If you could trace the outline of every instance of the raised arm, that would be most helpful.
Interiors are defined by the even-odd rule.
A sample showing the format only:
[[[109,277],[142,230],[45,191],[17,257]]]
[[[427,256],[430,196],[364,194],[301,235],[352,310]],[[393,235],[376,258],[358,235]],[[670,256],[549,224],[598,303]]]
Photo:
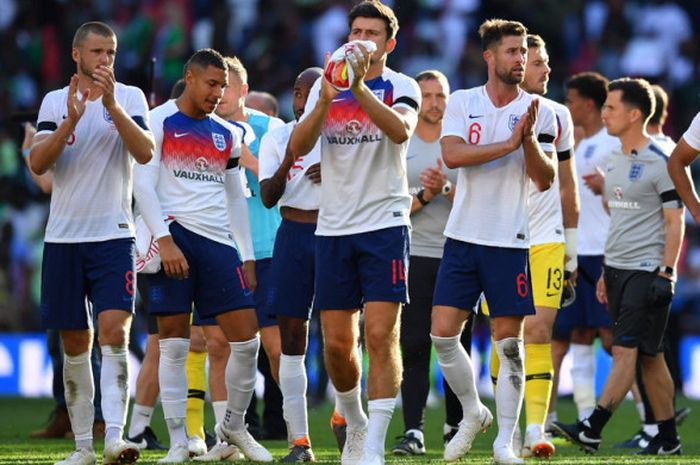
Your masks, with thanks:
[[[130,117],[122,106],[116,99],[114,94],[116,82],[113,69],[104,65],[94,70],[93,77],[97,86],[103,90],[102,101],[127,149],[139,164],[145,164],[152,158],[155,147],[155,142],[147,127],[143,117]],[[147,111],[146,101],[143,97],[143,114]]]
[[[51,124],[53,131],[51,134],[39,134],[34,137],[32,146],[29,157],[29,167],[36,175],[42,175],[52,168],[65,149],[66,142],[72,135],[80,119],[84,113],[87,100],[89,97],[89,90],[86,90],[81,96],[76,95],[78,88],[78,75],[73,75],[70,81],[67,98],[67,111],[66,116],[58,126],[51,122],[39,121],[39,131],[43,130],[42,124]],[[43,111],[40,111],[40,119],[41,119]]]
[[[556,132],[552,134],[544,132],[538,135],[535,130],[537,123],[539,108],[539,99],[534,99],[528,108],[527,115],[520,119],[525,119],[523,130],[523,138],[522,142],[524,153],[525,166],[527,175],[534,183],[538,190],[543,191],[551,187],[556,171],[555,163],[553,157],[553,152],[547,152],[543,150],[540,144],[540,140],[546,143],[553,143],[555,138]],[[551,138],[551,140],[545,140],[542,138]]]

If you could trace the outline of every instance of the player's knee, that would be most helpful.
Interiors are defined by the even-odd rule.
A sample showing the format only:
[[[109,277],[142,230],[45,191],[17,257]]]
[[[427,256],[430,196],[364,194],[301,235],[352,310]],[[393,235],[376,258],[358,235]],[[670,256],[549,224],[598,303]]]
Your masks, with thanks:
[[[63,352],[70,356],[77,356],[90,350],[92,334],[87,330],[85,331],[66,331],[62,332],[61,337],[63,345]]]
[[[206,347],[211,364],[220,363],[225,365],[225,364],[229,357],[230,353],[230,348],[229,343],[225,339],[213,338],[208,338],[206,341]]]
[[[379,325],[375,325],[372,327],[365,327],[365,340],[369,353],[380,352],[378,353],[388,354],[392,349],[394,347],[398,348],[398,343],[399,335],[396,328],[387,328]]]
[[[118,325],[106,325],[99,328],[99,345],[123,345],[128,342],[129,332],[128,328],[123,325]]]
[[[545,344],[551,342],[551,329],[545,324],[538,323],[533,325],[528,325],[526,324],[524,332],[524,339],[526,343],[537,344]]]
[[[353,338],[345,337],[324,338],[324,349],[327,358],[331,360],[340,359],[347,359],[349,353],[350,355],[355,348],[355,342]]]
[[[634,364],[637,356],[637,352],[636,349],[625,347],[618,345],[612,345],[612,356],[614,361],[625,364],[630,363]]]

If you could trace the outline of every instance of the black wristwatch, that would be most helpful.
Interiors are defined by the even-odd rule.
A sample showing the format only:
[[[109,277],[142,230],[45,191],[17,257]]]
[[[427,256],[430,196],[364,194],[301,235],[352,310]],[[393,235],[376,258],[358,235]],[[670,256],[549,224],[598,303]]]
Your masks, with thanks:
[[[429,200],[425,200],[424,197],[424,195],[425,189],[420,189],[416,195],[416,197],[422,206],[425,206],[429,204],[430,202]]]
[[[673,267],[667,266],[660,266],[659,268],[659,272],[661,272],[667,274],[672,277],[675,276],[675,271]]]

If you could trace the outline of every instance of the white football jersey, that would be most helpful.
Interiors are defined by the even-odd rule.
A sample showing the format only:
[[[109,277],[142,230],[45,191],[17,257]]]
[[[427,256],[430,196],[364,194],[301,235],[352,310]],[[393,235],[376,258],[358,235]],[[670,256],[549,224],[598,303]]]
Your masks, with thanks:
[[[620,145],[619,139],[609,135],[604,126],[599,132],[580,141],[576,151],[576,167],[579,186],[580,206],[578,229],[577,254],[584,256],[596,256],[603,255],[610,221],[609,216],[604,209],[600,195],[596,195],[584,184],[583,175],[593,173],[598,167],[602,172],[606,170],[608,158]]]
[[[350,91],[345,91],[338,94],[331,104],[322,128],[320,138],[322,181],[317,234],[324,236],[350,235],[402,225],[410,225],[409,214],[412,199],[408,192],[405,158],[409,139],[401,144],[395,144],[377,127],[361,107]],[[418,84],[413,79],[385,67],[382,76],[364,82],[379,99],[392,108],[404,108],[415,112],[420,108],[421,96]],[[310,92],[303,118],[312,112],[319,97],[321,79],[317,79]]]
[[[537,189],[534,183],[530,181],[529,204],[529,218],[530,240],[530,246],[551,243],[564,243],[564,236],[559,177],[558,172],[552,185],[548,190],[541,192]],[[555,143],[556,153],[574,150],[573,122],[570,113],[567,107],[550,99],[539,97],[542,103],[549,105],[555,112],[558,134]]]
[[[226,195],[224,183],[227,169],[237,170],[241,147],[241,130],[212,113],[203,119],[194,119],[180,112],[174,100],[169,101],[151,111],[152,130],[155,138],[156,148],[154,155],[148,165],[159,167],[159,172],[156,191],[163,214],[169,216],[190,231],[220,243],[235,246],[229,223]]]
[[[305,210],[319,210],[319,203],[320,185],[312,183],[306,174],[308,167],[320,162],[320,139],[311,151],[304,156],[297,159],[288,173],[285,191],[278,203],[280,207],[285,206]],[[259,180],[262,181],[272,177],[284,160],[287,145],[291,134],[296,122],[294,121],[267,132],[262,138],[259,151]]]
[[[68,140],[62,153],[53,167],[53,183],[49,217],[44,241],[58,243],[96,242],[114,239],[134,237],[132,211],[132,159],[107,110],[99,98],[93,101],[87,100],[85,111]],[[68,86],[48,93],[44,98],[39,111],[37,126],[37,135],[53,133],[67,115]],[[148,109],[144,93],[138,88],[117,83],[115,87],[115,97],[128,115],[148,127]]]
[[[522,146],[514,151],[498,159],[479,165],[458,168],[458,180],[453,207],[445,231],[445,236],[461,241],[490,246],[518,248],[528,248],[530,244],[528,230],[528,192],[530,182],[525,170],[524,153]],[[521,116],[526,113],[531,101],[537,97],[519,89],[517,97],[505,106],[498,108],[494,106],[484,86],[458,91],[451,94],[444,118],[441,137],[456,136],[473,145],[484,145],[508,140]],[[557,130],[554,112],[548,105],[540,105],[535,131],[542,149],[546,152],[553,153]]]
[[[694,118],[686,131],[682,136],[686,143],[695,150],[700,151],[700,111]]]

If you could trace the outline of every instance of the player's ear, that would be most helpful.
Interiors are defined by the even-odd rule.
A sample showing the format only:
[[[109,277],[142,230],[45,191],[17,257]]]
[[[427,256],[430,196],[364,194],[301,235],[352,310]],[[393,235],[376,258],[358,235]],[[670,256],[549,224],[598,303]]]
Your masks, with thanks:
[[[247,83],[243,83],[241,86],[241,97],[245,97],[248,95],[249,91],[249,84]]]
[[[80,53],[77,47],[73,47],[71,53],[72,58],[75,63],[79,63],[80,55]]]
[[[397,42],[396,38],[391,38],[387,40],[386,47],[386,52],[387,54],[391,53],[395,49]]]

